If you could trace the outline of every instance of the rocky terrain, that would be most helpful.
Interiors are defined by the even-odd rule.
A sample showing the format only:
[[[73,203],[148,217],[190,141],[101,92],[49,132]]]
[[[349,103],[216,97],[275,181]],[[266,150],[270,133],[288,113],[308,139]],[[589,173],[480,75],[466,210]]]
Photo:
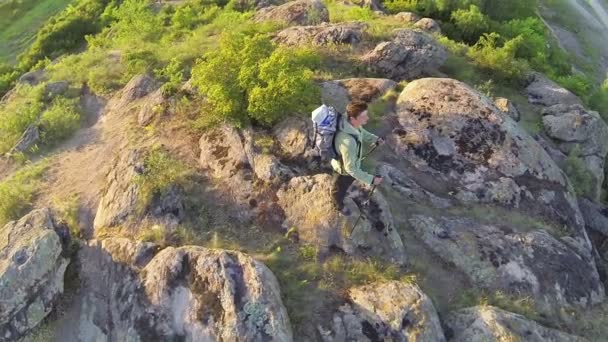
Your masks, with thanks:
[[[69,139],[35,158],[48,160],[30,211],[0,227],[0,341],[335,341],[599,341],[608,316],[605,304],[608,255],[608,206],[600,200],[608,142],[608,127],[598,113],[586,107],[581,99],[539,73],[530,74],[520,96],[526,100],[526,114],[538,118],[539,132],[531,133],[520,124],[520,112],[510,99],[490,97],[471,85],[446,75],[443,68],[451,53],[438,41],[439,23],[407,12],[390,17],[405,24],[379,40],[364,23],[329,23],[329,11],[319,0],[298,0],[285,3],[256,3],[255,22],[280,21],[284,27],[273,35],[273,41],[282,46],[346,46],[367,76],[319,80],[320,100],[342,111],[350,100],[361,100],[380,110],[369,127],[388,141],[365,160],[364,166],[385,177],[377,191],[356,182],[349,188],[345,202],[348,215],[333,209],[331,198],[332,177],[327,168],[313,156],[309,113],[290,112],[274,126],[222,123],[196,132],[187,127],[178,95],[167,94],[152,74],[137,75],[118,91],[96,95],[83,83],[45,83],[46,70],[20,78],[20,83],[45,84],[49,98],[74,88],[88,122]],[[578,191],[564,170],[575,147],[591,179],[586,193]],[[10,152],[27,150],[42,138],[32,125]],[[21,167],[14,159],[2,157],[0,175],[6,180]],[[76,196],[78,204],[66,211],[55,199]],[[177,94],[191,94],[193,85],[186,80]],[[381,11],[381,6],[373,2],[360,4]],[[2,101],[12,101],[9,92]]]

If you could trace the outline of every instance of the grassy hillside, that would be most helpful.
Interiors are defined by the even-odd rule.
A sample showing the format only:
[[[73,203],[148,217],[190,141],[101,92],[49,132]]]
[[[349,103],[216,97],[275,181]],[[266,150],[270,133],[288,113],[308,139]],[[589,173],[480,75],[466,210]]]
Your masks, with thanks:
[[[63,10],[72,0],[8,0],[4,1],[0,1],[0,48],[0,62],[10,63],[11,64],[15,63],[18,55],[25,50],[32,42],[37,32],[46,20]]]

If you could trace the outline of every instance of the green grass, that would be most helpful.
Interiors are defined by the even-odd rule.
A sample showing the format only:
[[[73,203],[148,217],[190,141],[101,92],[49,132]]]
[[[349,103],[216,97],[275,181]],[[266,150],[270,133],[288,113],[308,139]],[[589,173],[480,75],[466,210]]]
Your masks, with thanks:
[[[26,166],[8,178],[0,181],[0,225],[4,225],[9,221],[18,219],[25,214],[32,208],[32,204],[37,192],[40,178],[42,177],[48,165],[47,160],[35,164]]]
[[[38,29],[42,26],[45,21],[65,8],[73,0],[10,0],[0,4],[0,47],[0,62],[4,61],[13,65],[16,61],[16,57],[28,47],[32,42]]]

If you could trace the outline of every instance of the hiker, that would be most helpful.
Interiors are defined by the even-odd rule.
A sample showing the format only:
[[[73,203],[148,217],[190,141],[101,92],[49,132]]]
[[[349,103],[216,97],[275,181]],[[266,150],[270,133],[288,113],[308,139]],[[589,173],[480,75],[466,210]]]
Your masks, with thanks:
[[[334,147],[338,154],[337,159],[331,159],[331,166],[337,173],[334,177],[334,185],[332,191],[332,196],[337,209],[347,215],[351,213],[344,213],[344,198],[349,187],[356,180],[366,184],[377,186],[383,181],[382,177],[369,174],[361,169],[362,152],[373,145],[380,145],[384,144],[384,140],[362,128],[369,120],[366,103],[361,101],[354,101],[349,103],[346,109],[346,114],[341,117],[335,137],[334,142]]]

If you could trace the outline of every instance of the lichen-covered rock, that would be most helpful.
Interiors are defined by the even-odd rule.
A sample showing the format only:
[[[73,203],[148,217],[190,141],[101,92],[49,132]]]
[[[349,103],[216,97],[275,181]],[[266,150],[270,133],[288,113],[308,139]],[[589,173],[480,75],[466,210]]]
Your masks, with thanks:
[[[17,143],[13,147],[9,152],[9,154],[13,154],[27,151],[29,149],[38,142],[40,137],[40,133],[38,125],[30,125],[24,132]]]
[[[472,219],[457,217],[432,217],[415,215],[409,221],[416,233],[426,245],[444,260],[454,266],[468,276],[473,283],[482,288],[532,298],[538,310],[552,316],[564,307],[587,308],[602,301],[604,297],[604,290],[591,255],[583,248],[572,243],[571,239],[558,240],[545,231],[519,225],[513,226],[506,222],[494,224],[483,224]]]
[[[295,0],[279,6],[270,6],[258,10],[254,17],[255,22],[268,21],[266,20],[282,22],[290,26],[297,25],[314,25],[329,21],[329,13],[325,5],[319,0]]]
[[[430,33],[441,33],[441,29],[438,23],[434,20],[430,18],[422,18],[414,24],[414,26]]]
[[[362,60],[374,71],[379,73],[385,77],[398,81],[415,79],[424,74],[428,74],[433,72],[443,64],[447,59],[447,51],[437,41],[427,34],[416,30],[402,29],[395,32],[395,36],[392,41],[384,42],[377,45],[374,50],[363,56]]]
[[[402,21],[409,24],[413,24],[420,20],[420,18],[417,14],[410,12],[400,12],[396,14],[395,13],[395,18],[397,18]]]
[[[368,205],[364,205],[369,195],[369,189],[364,189],[354,185],[350,188],[344,202],[345,206],[351,214],[345,217],[336,210],[332,201],[331,192],[333,185],[332,176],[325,174],[319,174],[314,176],[306,176],[293,178],[277,193],[278,203],[284,211],[286,218],[285,223],[287,227],[293,227],[297,229],[300,240],[318,247],[321,255],[333,248],[338,248],[351,255],[364,256],[376,256],[391,262],[401,264],[405,263],[404,247],[396,228],[387,201],[376,191]],[[354,230],[354,225],[362,209],[363,214]]]
[[[80,340],[123,340],[146,341],[175,340],[198,341],[293,341],[289,319],[280,297],[280,291],[276,278],[266,266],[243,253],[197,247],[166,248],[158,253],[158,247],[152,244],[136,243],[123,239],[109,239],[91,242],[80,251],[81,275],[85,285],[82,290],[84,297],[79,314],[78,332]]]
[[[155,117],[162,114],[165,110],[165,103],[166,101],[162,93],[162,89],[158,89],[149,95],[139,109],[137,114],[138,124],[141,126],[145,126],[150,124]]]
[[[583,338],[545,327],[520,315],[516,314],[491,306],[477,306],[459,310],[451,313],[446,317],[445,322],[447,329],[446,335],[451,336],[449,340],[453,342],[474,342],[507,341],[552,342],[586,342],[587,340]]]
[[[570,154],[574,149],[578,149],[580,154],[579,156],[583,161],[588,171],[590,171],[593,177],[589,195],[592,199],[599,200],[600,195],[604,178],[604,166],[606,154],[608,153],[608,127],[598,113],[593,111],[588,111],[580,105],[569,105],[559,104],[544,109],[542,112],[543,116],[542,121],[545,132],[563,153]]]
[[[589,245],[583,227],[584,223],[571,186],[563,172],[538,143],[510,118],[496,108],[491,100],[461,82],[450,79],[427,78],[414,81],[407,85],[397,100],[397,123],[389,140],[398,154],[412,163],[417,169],[434,176],[437,182],[444,182],[446,189],[461,201],[494,203],[545,217],[549,220],[568,227],[572,236],[579,240],[582,245]]]
[[[333,80],[322,83],[322,98],[325,103],[332,106],[343,113],[345,112],[347,104],[354,100],[364,101],[369,103],[383,96],[388,92],[396,88],[397,83],[389,79],[375,78],[349,78],[351,79]]]
[[[544,106],[552,106],[558,104],[564,104],[568,105],[575,104],[581,104],[580,99],[575,95],[566,89],[558,85],[540,73],[532,73],[529,78],[529,83],[526,89],[528,100],[531,104],[536,104]]]
[[[319,327],[320,334],[324,342],[369,341],[421,342],[426,341],[441,342],[445,340],[438,316],[430,299],[417,286],[396,281],[384,283],[377,283],[350,289],[348,293],[348,303],[344,305],[335,313],[330,326],[326,328]]]
[[[283,153],[290,158],[296,158],[302,156],[310,146],[310,137],[311,125],[310,120],[307,120],[301,117],[291,116],[282,121],[273,128],[273,133],[276,138]]]
[[[69,241],[69,234],[66,227],[58,224],[49,209],[39,209],[31,212],[19,220],[11,222],[0,228],[0,341],[15,341],[35,327],[50,313],[63,291],[63,283],[64,273],[69,261],[64,255],[63,246]]]
[[[514,120],[519,122],[521,116],[519,111],[513,102],[512,103],[509,99],[503,98],[497,98],[493,101],[499,110],[506,114]]]
[[[109,110],[120,110],[124,112],[128,105],[134,101],[143,97],[149,94],[159,87],[158,83],[151,77],[147,75],[139,75],[132,78],[122,90],[116,94],[108,104]]]
[[[315,45],[340,44],[348,44],[352,45],[358,43],[362,40],[362,36],[363,24],[351,23],[329,24],[325,23],[317,26],[296,26],[287,28],[279,32],[275,37],[275,41],[282,44],[292,46],[304,45],[311,43]]]

